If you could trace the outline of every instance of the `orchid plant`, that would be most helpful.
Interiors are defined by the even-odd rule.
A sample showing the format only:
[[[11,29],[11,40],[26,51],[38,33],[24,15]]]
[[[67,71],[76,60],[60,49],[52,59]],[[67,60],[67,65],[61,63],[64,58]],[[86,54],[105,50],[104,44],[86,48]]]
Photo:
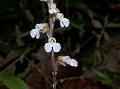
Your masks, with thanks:
[[[79,66],[78,65],[78,62],[74,59],[72,59],[68,56],[58,56],[58,57],[55,61],[54,55],[56,52],[60,52],[61,48],[61,47],[60,43],[57,43],[55,37],[53,37],[54,24],[56,20],[59,20],[60,22],[60,26],[63,27],[68,27],[70,23],[69,19],[65,18],[64,17],[64,16],[56,6],[56,4],[52,1],[54,0],[39,0],[45,2],[48,4],[49,19],[49,23],[44,23],[36,24],[34,30],[33,28],[30,32],[31,37],[34,38],[39,39],[41,34],[41,33],[46,34],[47,38],[48,36],[48,41],[49,42],[45,43],[44,48],[47,53],[51,53],[52,58],[53,72],[52,71],[53,77],[53,89],[56,89],[56,79],[57,69],[59,68],[56,68],[56,64],[57,66],[61,65],[64,66],[69,65],[75,67]]]

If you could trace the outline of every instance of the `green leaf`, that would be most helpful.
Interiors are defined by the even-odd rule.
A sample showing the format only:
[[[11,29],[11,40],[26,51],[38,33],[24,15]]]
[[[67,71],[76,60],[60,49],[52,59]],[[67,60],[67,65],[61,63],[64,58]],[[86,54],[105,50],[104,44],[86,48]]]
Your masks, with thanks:
[[[73,22],[71,22],[71,26],[83,32],[85,32],[85,29],[83,28],[84,24],[77,24]]]
[[[104,19],[104,27],[106,27],[107,26],[109,21],[108,20],[108,15],[106,15]]]
[[[6,84],[6,88],[7,87],[10,89],[30,89],[28,87],[24,82],[24,81],[17,77],[4,73],[0,73],[0,81],[2,81],[5,86]]]
[[[108,84],[112,83],[112,81],[107,74],[101,72],[96,70],[93,70],[93,72],[98,76],[96,77],[100,80],[98,81],[101,81],[102,84]]]
[[[120,23],[111,23],[107,25],[107,27],[116,28],[120,28]]]

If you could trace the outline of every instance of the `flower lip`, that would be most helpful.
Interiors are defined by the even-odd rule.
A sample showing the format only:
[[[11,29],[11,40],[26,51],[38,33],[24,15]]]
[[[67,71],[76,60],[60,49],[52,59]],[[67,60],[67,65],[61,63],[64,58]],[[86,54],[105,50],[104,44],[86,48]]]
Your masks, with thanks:
[[[41,30],[38,29],[32,29],[30,32],[31,37],[34,38],[39,39],[40,35],[39,31]]]
[[[61,17],[60,22],[61,27],[68,27],[70,23],[70,21],[66,18],[62,18]]]
[[[61,49],[61,45],[58,43],[56,43],[56,39],[54,37],[50,37],[48,40],[48,44],[47,42],[44,47],[46,52],[48,53],[52,51],[53,50],[55,52],[59,52]]]
[[[44,47],[45,51],[48,53],[52,51],[52,44],[50,43],[46,43]]]
[[[61,49],[61,45],[58,43],[53,43],[53,51],[55,52],[59,52]]]
[[[60,26],[63,27],[68,27],[70,23],[69,19],[63,17],[65,16],[61,13],[57,13],[56,16],[56,20],[57,18],[60,22]]]
[[[58,43],[46,43],[44,47],[46,52],[48,53],[52,51],[53,50],[55,52],[59,52],[61,49],[61,45]]]
[[[66,63],[71,66],[76,67],[78,66],[78,62],[74,59],[70,59],[66,60]]]

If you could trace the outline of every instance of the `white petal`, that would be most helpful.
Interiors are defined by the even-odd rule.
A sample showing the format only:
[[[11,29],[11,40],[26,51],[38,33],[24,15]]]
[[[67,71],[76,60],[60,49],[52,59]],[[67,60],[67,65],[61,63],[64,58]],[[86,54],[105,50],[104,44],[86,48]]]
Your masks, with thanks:
[[[66,60],[66,63],[71,66],[76,67],[78,66],[78,62],[74,59],[70,59]]]
[[[38,34],[37,33],[36,29],[32,29],[30,32],[31,37],[34,38],[36,38],[34,37]]]
[[[36,39],[39,39],[40,36],[39,29],[32,29],[30,32],[31,37],[34,38],[36,37]]]
[[[66,62],[66,64],[71,65],[71,61],[70,60],[72,59],[67,59]]]
[[[54,43],[53,46],[53,51],[55,52],[59,52],[61,49],[61,45],[58,43]]]
[[[48,53],[52,51],[52,44],[50,43],[46,43],[44,47],[46,52]]]
[[[64,23],[60,20],[60,26],[63,27],[64,27]]]
[[[77,67],[78,66],[78,62],[74,59],[71,59],[71,66]]]
[[[37,33],[36,35],[36,39],[39,39],[40,37],[40,33]]]
[[[62,18],[60,19],[62,23],[63,21],[63,23],[65,27],[68,27],[70,23],[69,19],[65,18]]]

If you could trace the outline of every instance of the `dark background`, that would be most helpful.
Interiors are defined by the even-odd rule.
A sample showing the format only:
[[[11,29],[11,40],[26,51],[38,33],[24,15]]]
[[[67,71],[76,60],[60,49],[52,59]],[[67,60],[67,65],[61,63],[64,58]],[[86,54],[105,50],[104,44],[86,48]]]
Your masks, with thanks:
[[[56,2],[57,6],[64,15],[64,16],[70,20],[70,26],[67,28],[60,28],[59,21],[56,21],[55,25],[54,34],[57,40],[62,46],[61,52],[56,54],[56,58],[59,55],[68,55],[72,58],[76,59],[79,63],[79,67],[75,68],[69,66],[65,67],[60,66],[58,70],[57,80],[57,89],[120,89],[120,30],[120,0],[58,0],[54,1]],[[41,34],[40,40],[32,39],[29,34],[30,30],[34,28],[35,24],[38,23],[48,22],[49,16],[47,6],[45,2],[41,2],[38,0],[0,0],[0,72],[3,72],[11,74],[15,76],[18,76],[23,79],[30,88],[31,89],[50,89],[49,84],[46,80],[51,73],[51,69],[50,64],[49,55],[44,52],[43,46],[47,41],[47,37],[43,34]],[[0,85],[0,89],[6,89],[2,83]],[[38,73],[40,69],[42,72]]]

